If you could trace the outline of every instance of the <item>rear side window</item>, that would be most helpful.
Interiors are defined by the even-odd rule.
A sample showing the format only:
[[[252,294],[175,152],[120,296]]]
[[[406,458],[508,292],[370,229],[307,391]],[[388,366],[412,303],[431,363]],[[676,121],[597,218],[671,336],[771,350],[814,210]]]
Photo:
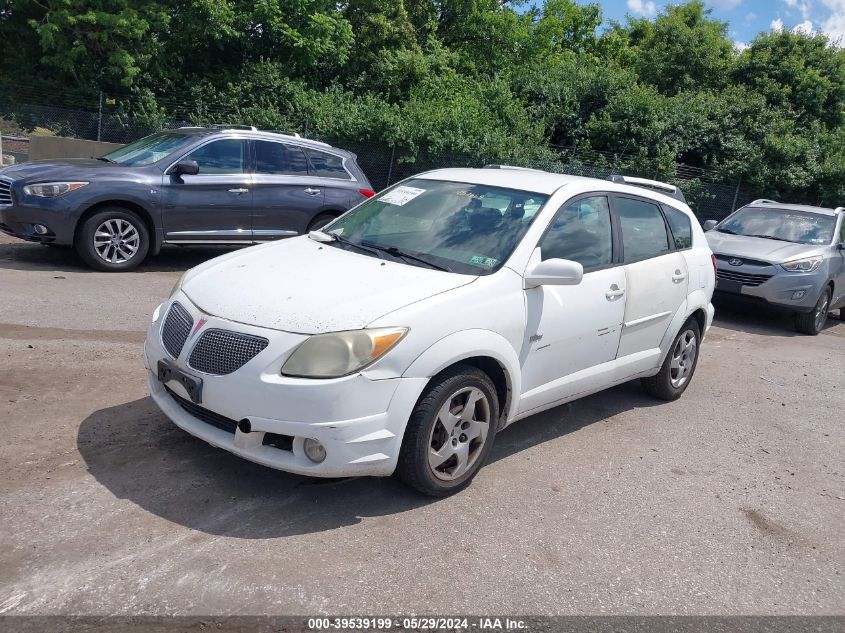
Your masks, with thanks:
[[[310,175],[320,177],[350,180],[350,175],[343,166],[343,159],[335,155],[311,149],[304,149],[310,161],[311,167],[309,171]]]
[[[283,175],[308,175],[308,162],[302,150],[296,147],[281,143],[265,141],[255,141],[256,163],[256,173]]]
[[[199,174],[232,174],[243,173],[245,167],[246,141],[235,139],[225,139],[211,142],[195,150],[185,157],[186,160],[195,160],[199,166]]]
[[[665,221],[659,207],[655,204],[632,198],[617,197],[614,203],[615,209],[619,217],[622,235],[624,256],[625,261],[629,262],[658,256],[670,250]]]
[[[611,219],[607,196],[590,196],[573,201],[561,208],[540,243],[542,259],[560,258],[580,262],[586,270],[611,264],[613,256]]]
[[[690,218],[684,213],[672,207],[663,205],[663,208],[666,218],[670,226],[674,239],[674,245],[676,249],[686,249],[692,247],[692,232]]]

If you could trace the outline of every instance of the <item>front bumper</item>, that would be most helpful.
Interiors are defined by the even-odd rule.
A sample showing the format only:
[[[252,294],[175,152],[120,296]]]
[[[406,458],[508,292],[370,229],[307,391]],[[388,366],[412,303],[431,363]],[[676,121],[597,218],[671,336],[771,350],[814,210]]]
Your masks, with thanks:
[[[208,423],[180,404],[157,378],[157,360],[170,357],[161,343],[160,332],[169,304],[163,305],[148,332],[144,350],[150,394],[158,406],[177,426],[209,443],[246,459],[272,468],[309,476],[340,477],[365,475],[388,476],[394,471],[407,421],[425,384],[425,379],[399,378],[372,380],[360,374],[329,380],[311,380],[280,376],[279,367],[304,336],[248,326],[203,314],[180,293],[179,301],[191,314],[196,324],[200,318],[208,319],[203,328],[218,328],[267,337],[270,341],[269,346],[235,372],[222,376],[204,374],[189,367],[186,360],[200,333],[190,337],[175,364],[185,371],[203,378],[202,409],[234,421],[249,420],[250,432],[244,432],[239,428],[231,432]],[[304,454],[303,445],[306,438],[317,439],[326,448],[327,457],[317,465]],[[285,448],[264,444],[268,433],[291,438]],[[170,388],[177,393],[179,388],[170,383]]]
[[[0,206],[0,231],[8,235],[28,241],[43,243],[53,243],[67,245],[73,244],[74,232],[76,223],[72,213],[62,203],[61,198],[44,200],[43,204]],[[43,235],[36,232],[35,227],[36,223],[45,226],[49,231]]]
[[[766,304],[774,308],[795,312],[809,312],[813,309],[827,280],[825,273],[821,270],[810,273],[797,273],[787,272],[775,266],[770,266],[765,270],[774,274],[758,285],[750,285],[726,280],[719,276],[719,271],[733,272],[737,269],[719,260],[717,268],[717,278],[716,289],[718,293]],[[757,273],[759,269],[752,269],[751,273]]]

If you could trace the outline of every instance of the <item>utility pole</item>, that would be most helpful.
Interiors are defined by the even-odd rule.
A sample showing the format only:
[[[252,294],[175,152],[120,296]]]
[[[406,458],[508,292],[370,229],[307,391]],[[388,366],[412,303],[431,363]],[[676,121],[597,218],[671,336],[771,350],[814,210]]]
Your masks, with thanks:
[[[98,143],[101,139],[102,122],[103,106],[103,94],[100,90],[99,97],[98,116],[97,139]]]

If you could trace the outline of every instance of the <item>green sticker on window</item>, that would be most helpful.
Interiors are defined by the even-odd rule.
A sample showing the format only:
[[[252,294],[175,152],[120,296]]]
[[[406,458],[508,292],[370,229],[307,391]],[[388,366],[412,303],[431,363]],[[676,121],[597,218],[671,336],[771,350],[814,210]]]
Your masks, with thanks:
[[[498,261],[497,259],[478,255],[470,257],[468,263],[474,265],[486,267],[492,267],[496,265]]]

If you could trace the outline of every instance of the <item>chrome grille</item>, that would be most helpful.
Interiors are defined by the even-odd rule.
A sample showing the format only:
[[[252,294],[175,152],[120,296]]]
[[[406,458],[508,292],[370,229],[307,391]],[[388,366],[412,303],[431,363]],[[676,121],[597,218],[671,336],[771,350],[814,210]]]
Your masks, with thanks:
[[[184,307],[177,302],[174,302],[169,310],[162,327],[161,336],[162,342],[165,348],[174,359],[178,358],[181,352],[193,326],[193,319]]]
[[[735,281],[747,286],[758,286],[768,280],[772,275],[743,273],[737,271],[721,269],[717,269],[716,275],[718,279],[722,279],[728,281]]]
[[[209,329],[204,332],[193,349],[188,362],[191,367],[199,371],[210,374],[219,375],[229,374],[240,368],[268,346],[269,342],[266,338],[228,331],[220,329]]]
[[[12,204],[11,187],[11,181],[0,177],[0,206],[9,206]]]

